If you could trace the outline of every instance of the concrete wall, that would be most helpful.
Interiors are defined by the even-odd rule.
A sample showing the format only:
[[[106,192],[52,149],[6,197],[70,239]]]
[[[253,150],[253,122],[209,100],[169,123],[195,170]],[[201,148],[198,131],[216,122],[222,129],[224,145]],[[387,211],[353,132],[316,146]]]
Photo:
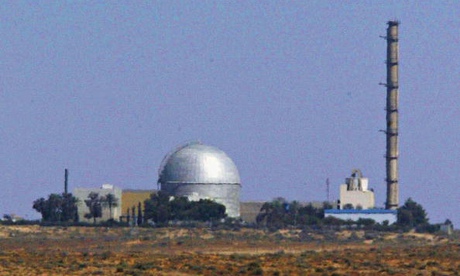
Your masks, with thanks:
[[[135,206],[137,211],[137,209],[139,201],[141,203],[142,211],[144,211],[144,201],[150,198],[150,194],[158,192],[155,190],[123,190],[122,193],[122,205],[123,207],[122,212],[122,216],[126,217],[128,215],[127,212],[127,208],[131,209],[134,205]]]

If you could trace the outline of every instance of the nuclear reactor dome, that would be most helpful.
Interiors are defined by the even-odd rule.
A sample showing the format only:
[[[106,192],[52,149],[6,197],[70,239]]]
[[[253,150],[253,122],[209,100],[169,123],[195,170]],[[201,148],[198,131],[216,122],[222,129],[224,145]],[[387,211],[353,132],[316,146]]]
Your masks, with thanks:
[[[161,186],[161,190],[165,191],[174,196],[187,196],[190,200],[211,199],[226,206],[226,212],[229,217],[239,217],[239,198],[241,186],[238,170],[234,163],[224,152],[217,148],[199,143],[190,143],[178,148],[165,157],[160,168],[158,181]]]

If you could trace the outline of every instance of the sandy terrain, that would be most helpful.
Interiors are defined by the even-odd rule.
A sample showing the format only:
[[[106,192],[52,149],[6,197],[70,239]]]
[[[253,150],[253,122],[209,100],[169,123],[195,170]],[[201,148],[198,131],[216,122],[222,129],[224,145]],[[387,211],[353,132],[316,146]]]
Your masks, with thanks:
[[[178,229],[75,227],[0,226],[0,275],[376,275],[458,275],[460,270],[460,241],[456,238],[425,234],[409,233],[404,234],[378,233],[363,230],[351,231],[342,231],[312,232],[297,230],[283,230],[275,232],[265,232],[261,230],[245,229],[238,231],[199,229]]]

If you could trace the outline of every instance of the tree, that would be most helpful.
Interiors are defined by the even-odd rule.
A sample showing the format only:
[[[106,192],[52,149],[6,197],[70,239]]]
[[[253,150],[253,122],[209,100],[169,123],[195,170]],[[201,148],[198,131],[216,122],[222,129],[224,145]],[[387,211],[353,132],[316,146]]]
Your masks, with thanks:
[[[320,222],[324,217],[324,208],[318,208],[314,207],[311,203],[305,206],[300,208],[299,211],[299,219],[301,224],[304,225],[315,225],[320,224]]]
[[[156,223],[163,223],[167,222],[170,218],[170,213],[171,213],[169,201],[170,199],[169,194],[163,191],[159,191],[159,192],[151,194],[150,199],[145,200],[144,205],[144,219],[147,220],[151,219]]]
[[[135,208],[137,207],[133,206],[132,205],[131,212],[133,221],[133,225],[134,225],[138,222],[135,220]]]
[[[139,201],[138,206],[138,212],[137,221],[137,225],[142,225],[143,221],[142,213],[141,204]]]
[[[119,200],[114,194],[110,193],[105,196],[101,198],[102,205],[103,207],[107,207],[109,208],[110,216],[110,220],[113,220],[112,208],[118,206],[118,202]]]
[[[92,217],[94,225],[96,223],[96,219],[102,217],[102,199],[99,195],[99,194],[95,192],[92,192],[88,195],[88,199],[84,201],[89,210],[89,213],[84,214],[84,218],[91,219]]]
[[[299,214],[301,207],[300,203],[297,201],[293,201],[289,204],[288,213],[288,222],[293,222],[291,223],[293,226],[297,226]]]
[[[188,198],[186,197],[177,197],[170,201],[169,200],[170,208],[171,212],[170,217],[171,220],[177,220],[181,221],[186,220],[191,220],[192,218],[192,207],[190,202]]]
[[[288,204],[285,199],[281,198],[277,198],[270,202],[265,202],[262,206],[260,211],[256,219],[257,224],[261,225],[265,225],[267,227],[276,229],[281,228],[285,226],[285,215],[288,209]]]
[[[278,229],[290,226],[296,227],[302,225],[316,225],[321,223],[321,221],[324,217],[324,207],[328,207],[328,205],[324,203],[322,208],[317,208],[310,204],[303,206],[297,201],[288,202],[282,198],[277,198],[272,201],[264,203],[256,219],[257,225],[262,225],[271,229]]]
[[[144,221],[148,220],[152,220],[156,223],[164,224],[169,221],[184,220],[207,221],[214,221],[225,217],[225,206],[208,199],[201,199],[198,201],[189,201],[187,197],[171,197],[166,193],[160,190],[157,194],[152,194],[150,198],[144,202],[144,212],[143,217]]]
[[[202,221],[215,221],[220,219],[225,218],[225,206],[221,204],[215,202],[209,199],[201,199],[198,201],[190,202],[191,211],[190,216],[193,220]]]
[[[38,199],[33,202],[33,209],[42,214],[42,220],[48,222],[59,222],[78,221],[77,208],[78,199],[77,199],[69,193],[65,193],[61,194],[49,194],[48,199],[42,198]]]
[[[42,220],[44,221],[48,221],[50,217],[50,211],[48,207],[47,200],[46,200],[42,197],[43,198],[38,199],[33,202],[33,209],[34,209],[42,215]]]
[[[428,224],[428,220],[427,215],[423,207],[419,204],[410,198],[408,198],[403,206],[398,209],[397,220],[398,225],[406,226],[415,227]]]
[[[63,197],[62,204],[62,211],[61,220],[64,221],[75,221],[75,222],[79,220],[78,213],[78,207],[77,207],[79,200],[76,198],[70,193],[63,193],[62,196]]]

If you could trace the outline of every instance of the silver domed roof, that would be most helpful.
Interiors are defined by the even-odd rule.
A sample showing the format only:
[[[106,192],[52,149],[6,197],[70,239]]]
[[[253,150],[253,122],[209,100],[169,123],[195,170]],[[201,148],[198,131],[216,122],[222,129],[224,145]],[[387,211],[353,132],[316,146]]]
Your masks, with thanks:
[[[160,168],[158,181],[163,184],[166,183],[187,183],[218,184],[230,183],[234,184],[241,182],[237,168],[231,159],[222,151],[215,147],[204,145],[200,143],[192,143],[183,146],[177,149],[165,157]]]

